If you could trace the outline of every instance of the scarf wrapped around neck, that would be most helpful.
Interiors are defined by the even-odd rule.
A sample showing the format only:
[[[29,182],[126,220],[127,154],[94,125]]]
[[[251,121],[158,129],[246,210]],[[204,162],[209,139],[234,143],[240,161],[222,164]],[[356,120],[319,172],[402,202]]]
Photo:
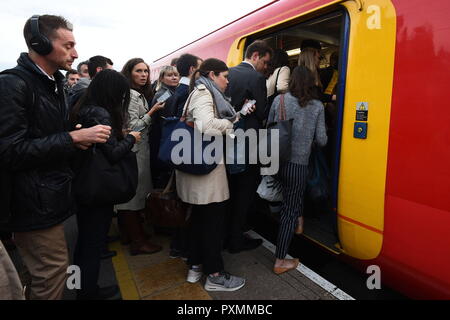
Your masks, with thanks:
[[[214,102],[216,106],[218,113],[220,119],[226,119],[232,122],[235,120],[237,115],[235,110],[231,104],[231,99],[225,96],[223,92],[220,91],[215,83],[210,79],[201,75],[200,78],[196,81],[196,85],[204,84],[208,90],[209,90],[213,97]]]

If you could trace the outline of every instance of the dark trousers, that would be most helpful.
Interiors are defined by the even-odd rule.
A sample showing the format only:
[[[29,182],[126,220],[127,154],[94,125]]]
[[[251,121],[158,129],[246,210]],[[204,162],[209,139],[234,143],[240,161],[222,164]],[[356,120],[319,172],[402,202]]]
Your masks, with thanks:
[[[173,229],[172,238],[170,248],[171,250],[175,250],[181,252],[182,255],[186,255],[188,252],[188,245],[189,237],[188,228],[186,227],[177,227]]]
[[[188,265],[203,265],[203,272],[208,275],[213,273],[222,271],[224,268],[221,251],[222,251],[223,228],[226,212],[226,202],[214,203],[206,205],[193,205],[191,216],[189,238],[189,252]]]
[[[102,249],[104,246],[106,229],[111,220],[113,211],[113,206],[87,207],[80,205],[77,215],[78,231],[78,239],[75,252],[74,261],[75,265],[79,266],[81,271],[81,289],[78,293],[78,298],[82,299],[95,297],[97,293],[98,287],[97,283],[99,275]]]
[[[232,246],[238,246],[242,245],[244,228],[247,221],[248,212],[255,199],[257,187],[261,179],[259,166],[255,165],[250,165],[248,169],[242,173],[228,176],[229,180],[230,196],[231,201],[230,204],[230,211],[228,216],[226,237],[225,241]]]
[[[308,172],[308,166],[292,163],[286,163],[281,165],[278,177],[282,185],[283,200],[279,230],[277,241],[276,256],[279,259],[284,259],[287,254],[294,233],[298,217],[302,216],[303,208],[303,201],[306,184],[306,180]]]

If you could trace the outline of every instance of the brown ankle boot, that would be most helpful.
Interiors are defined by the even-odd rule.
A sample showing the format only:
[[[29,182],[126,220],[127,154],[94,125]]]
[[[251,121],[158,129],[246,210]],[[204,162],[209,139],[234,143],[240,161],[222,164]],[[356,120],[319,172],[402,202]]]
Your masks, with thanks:
[[[162,250],[162,246],[155,244],[152,243],[147,240],[143,241],[145,242],[131,242],[130,247],[130,254],[134,256],[134,255],[143,254],[150,254],[158,252]]]
[[[159,245],[153,244],[146,239],[146,235],[143,228],[139,212],[133,211],[128,211],[122,215],[122,220],[124,223],[124,227],[131,239],[130,248],[130,255],[145,254],[150,254],[158,252],[162,250],[162,247]]]
[[[120,238],[120,243],[123,245],[129,245],[131,242],[131,240],[129,235],[125,226],[124,227],[123,215],[129,213],[129,211],[125,211],[119,210],[118,212],[117,225],[119,230]]]

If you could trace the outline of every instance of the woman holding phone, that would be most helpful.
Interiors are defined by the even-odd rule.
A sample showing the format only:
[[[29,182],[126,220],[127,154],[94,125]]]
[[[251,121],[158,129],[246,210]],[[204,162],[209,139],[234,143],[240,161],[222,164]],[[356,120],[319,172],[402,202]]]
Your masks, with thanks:
[[[163,66],[160,71],[157,83],[155,96],[154,96],[150,105],[152,106],[163,101],[167,107],[155,113],[152,117],[152,126],[150,130],[150,166],[152,174],[152,180],[155,188],[164,188],[168,183],[172,170],[159,160],[158,155],[162,136],[163,122],[163,117],[169,117],[174,116],[167,111],[174,109],[170,107],[177,101],[174,101],[174,94],[180,80],[179,74],[176,68],[172,66]]]
[[[130,101],[128,109],[128,130],[139,131],[141,134],[142,140],[134,146],[133,151],[136,152],[138,165],[139,175],[138,185],[135,197],[127,203],[116,206],[119,211],[119,224],[128,236],[131,241],[130,246],[130,251],[131,255],[156,253],[163,248],[159,245],[154,244],[147,240],[142,223],[141,216],[145,207],[146,197],[153,188],[149,164],[150,160],[149,133],[152,116],[155,112],[163,108],[164,103],[156,103],[151,109],[148,103],[153,97],[149,74],[150,69],[143,59],[139,58],[135,58],[128,61],[122,69],[122,73],[129,81],[131,87],[130,94]]]

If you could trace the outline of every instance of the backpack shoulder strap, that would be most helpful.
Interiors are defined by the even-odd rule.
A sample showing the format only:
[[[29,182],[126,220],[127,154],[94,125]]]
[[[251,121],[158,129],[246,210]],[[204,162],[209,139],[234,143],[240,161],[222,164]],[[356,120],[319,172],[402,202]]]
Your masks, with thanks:
[[[30,76],[28,72],[21,70],[17,68],[12,68],[14,69],[8,69],[1,72],[0,73],[1,74],[11,74],[16,76],[22,79],[26,84],[26,86],[28,90],[26,90],[27,100],[27,105],[31,105],[33,109],[36,102],[36,93],[35,86],[33,83],[32,79],[30,79]],[[32,110],[28,110],[29,112]]]

